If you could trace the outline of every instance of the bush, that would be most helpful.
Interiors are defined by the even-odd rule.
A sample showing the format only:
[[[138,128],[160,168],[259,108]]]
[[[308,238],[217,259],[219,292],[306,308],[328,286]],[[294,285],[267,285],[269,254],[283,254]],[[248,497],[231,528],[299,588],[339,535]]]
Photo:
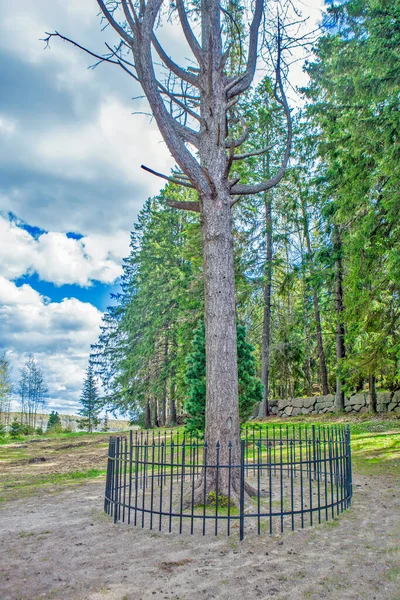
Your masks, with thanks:
[[[41,427],[37,427],[35,431],[36,435],[43,435],[44,433],[43,428]]]
[[[48,425],[46,432],[49,433],[63,433],[63,431],[64,431],[61,423],[57,424],[55,424],[49,427]]]
[[[11,423],[10,427],[9,434],[12,439],[16,439],[22,435],[22,424],[15,419]]]
[[[0,438],[4,437],[6,434],[6,428],[4,424],[2,423],[0,423]]]
[[[62,425],[61,420],[59,415],[57,411],[52,411],[49,416],[49,418],[47,424],[47,429],[46,431],[50,433],[61,433],[62,431]]]
[[[23,435],[34,435],[35,433],[35,429],[33,426],[25,424],[21,424],[20,433]]]

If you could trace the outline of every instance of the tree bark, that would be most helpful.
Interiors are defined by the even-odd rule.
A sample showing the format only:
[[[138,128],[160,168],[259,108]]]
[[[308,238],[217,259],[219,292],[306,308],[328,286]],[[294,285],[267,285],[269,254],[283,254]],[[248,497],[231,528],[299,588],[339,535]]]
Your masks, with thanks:
[[[153,401],[153,415],[154,413],[153,423],[156,428],[160,427],[158,404],[158,401],[156,397],[155,397]]]
[[[203,197],[202,202],[202,234],[204,269],[205,327],[206,337],[206,425],[205,436],[208,446],[208,458],[211,465],[216,455],[216,444],[220,442],[220,464],[228,464],[229,451],[228,446],[232,443],[232,462],[238,465],[240,461],[240,428],[239,421],[236,323],[232,224],[230,203],[228,194],[222,190],[218,190],[217,197]],[[226,482],[221,482],[222,488],[226,488]]]
[[[169,378],[165,377],[163,393],[162,400],[162,407],[160,421],[162,426],[165,426],[167,422],[167,397],[168,383],[168,379]],[[168,361],[169,343],[168,332],[168,328],[165,335],[164,352],[164,368]]]
[[[270,412],[269,407],[269,375],[270,353],[270,336],[271,314],[272,269],[273,246],[272,243],[272,201],[270,192],[266,192],[264,196],[265,217],[266,227],[266,254],[264,292],[263,326],[262,341],[262,381],[264,388],[263,395],[262,417],[269,416]]]
[[[148,399],[146,403],[144,421],[144,428],[146,429],[150,429],[152,424],[151,423],[151,413],[150,400]]]
[[[174,395],[174,387],[171,392],[170,405],[170,413],[169,424],[174,427],[177,423],[177,418],[176,403]]]
[[[320,369],[320,375],[322,386],[322,391],[323,395],[329,395],[329,390],[328,379],[325,355],[323,343],[323,339],[318,294],[315,285],[312,283],[312,290],[314,313],[316,328],[316,333],[318,354]],[[302,203],[302,208],[304,224],[304,230],[309,258],[310,271],[313,276],[314,270],[311,242],[309,230],[308,216],[303,201]]]
[[[345,398],[342,386],[342,380],[340,370],[341,359],[345,358],[345,333],[343,319],[343,312],[344,308],[343,299],[343,268],[341,255],[342,247],[340,232],[336,226],[334,232],[335,264],[335,273],[336,317],[336,367],[337,371],[336,376],[335,412],[340,412],[344,411],[345,405]]]
[[[369,377],[369,406],[370,410],[373,414],[377,412],[377,403],[376,382],[376,377],[374,374],[370,374]]]

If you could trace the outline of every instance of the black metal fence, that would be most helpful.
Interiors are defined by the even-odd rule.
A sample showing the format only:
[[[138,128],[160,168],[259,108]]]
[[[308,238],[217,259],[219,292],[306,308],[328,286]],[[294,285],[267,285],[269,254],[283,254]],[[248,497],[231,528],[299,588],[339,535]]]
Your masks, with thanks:
[[[212,450],[204,440],[183,435],[173,431],[154,434],[150,432],[131,432],[129,436],[110,437],[104,509],[114,520],[159,530],[177,528],[180,532],[201,533],[226,531],[228,535],[237,532],[241,540],[251,531],[277,533],[335,518],[350,505],[352,494],[350,432],[348,426],[300,426],[251,427],[243,430],[240,448],[240,460],[233,460],[232,445],[224,449],[218,444]]]

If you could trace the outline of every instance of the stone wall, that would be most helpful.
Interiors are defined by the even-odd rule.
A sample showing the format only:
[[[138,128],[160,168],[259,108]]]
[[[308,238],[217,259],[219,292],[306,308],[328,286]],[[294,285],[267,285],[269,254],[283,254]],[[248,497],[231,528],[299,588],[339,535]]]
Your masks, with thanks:
[[[270,409],[272,414],[278,416],[294,416],[312,414],[330,413],[335,411],[334,405],[335,399],[334,395],[317,396],[270,401]],[[400,414],[400,391],[394,392],[378,392],[377,397],[377,412],[380,413],[392,412]],[[363,392],[351,396],[345,399],[345,412],[350,413],[364,413],[369,411],[369,396],[368,392]],[[260,416],[259,407],[255,411],[254,416]]]

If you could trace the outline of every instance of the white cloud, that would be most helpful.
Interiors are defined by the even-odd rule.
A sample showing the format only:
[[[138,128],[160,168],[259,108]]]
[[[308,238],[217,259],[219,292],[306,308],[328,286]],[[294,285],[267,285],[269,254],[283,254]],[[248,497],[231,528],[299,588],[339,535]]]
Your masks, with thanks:
[[[76,127],[61,125],[57,128],[50,128],[37,133],[29,145],[32,155],[24,160],[37,160],[37,168],[62,178],[78,179],[96,182],[106,174],[110,179],[116,180],[123,177],[125,181],[144,185],[156,194],[161,186],[158,180],[139,168],[142,163],[157,164],[157,168],[168,172],[172,164],[160,135],[154,123],[150,124],[144,115],[131,116],[132,109],[122,103],[116,97],[104,97],[97,112],[93,116],[92,120],[84,125],[78,123]],[[119,200],[110,198],[110,202]]]
[[[49,408],[58,408],[65,406],[70,410],[77,407],[91,344],[97,340],[101,321],[101,312],[91,304],[81,302],[74,298],[64,299],[61,303],[50,302],[27,285],[18,287],[0,275],[0,348],[9,351],[8,355],[14,368],[14,378],[18,378],[18,370],[22,365],[28,353],[33,353],[44,372],[49,386]]]
[[[78,240],[71,238],[60,232],[51,232],[43,233],[36,239],[29,233],[10,220],[0,216],[0,274],[9,279],[15,279],[26,274],[37,273],[40,279],[59,285],[66,284],[75,284],[81,286],[88,286],[93,281],[111,284],[121,275],[122,270],[121,266],[122,258],[129,253],[129,232],[122,231],[111,234],[96,234],[84,237]]]
[[[12,119],[11,119],[4,115],[0,115],[0,139],[6,140],[8,139],[15,133],[16,129],[16,121]]]

